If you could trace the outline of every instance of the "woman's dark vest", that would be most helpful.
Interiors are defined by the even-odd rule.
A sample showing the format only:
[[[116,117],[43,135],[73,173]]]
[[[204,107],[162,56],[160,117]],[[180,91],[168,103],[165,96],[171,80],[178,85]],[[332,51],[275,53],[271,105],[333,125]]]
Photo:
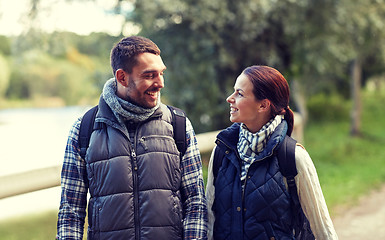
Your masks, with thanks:
[[[293,234],[292,214],[290,203],[290,197],[283,181],[283,177],[279,170],[278,159],[274,154],[274,150],[284,138],[287,130],[287,126],[286,122],[282,122],[276,129],[268,141],[265,150],[259,154],[259,158],[250,166],[245,181],[241,182],[240,178],[241,174],[241,161],[237,150],[237,146],[239,133],[239,124],[234,124],[217,135],[217,147],[224,152],[223,156],[222,165],[219,169],[215,182],[215,200],[213,206],[215,216],[214,233],[214,239],[234,239],[241,240],[256,239],[260,240],[269,239],[294,239]]]
[[[181,239],[183,235],[182,221],[183,217],[180,189],[181,179],[180,156],[173,138],[173,128],[171,124],[171,114],[166,106],[162,105],[149,120],[139,124],[136,130],[135,138],[130,141],[126,130],[120,126],[112,112],[105,102],[100,100],[98,113],[95,120],[95,129],[92,134],[86,157],[89,189],[91,197],[88,209],[89,219],[89,239]]]

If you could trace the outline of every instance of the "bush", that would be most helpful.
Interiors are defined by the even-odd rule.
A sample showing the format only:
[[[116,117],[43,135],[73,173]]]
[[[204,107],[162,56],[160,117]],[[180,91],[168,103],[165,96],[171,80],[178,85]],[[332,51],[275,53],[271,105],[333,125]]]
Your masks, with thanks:
[[[9,55],[11,54],[11,42],[9,38],[5,36],[1,35],[0,36],[0,54]]]
[[[4,97],[4,94],[9,84],[10,72],[7,60],[4,58],[0,52],[0,70],[1,68],[0,75],[0,98]]]
[[[314,122],[333,121],[339,121],[349,119],[350,102],[344,99],[340,96],[336,94],[328,95],[323,93],[312,96],[308,101],[307,105],[309,113],[309,119]]]
[[[96,72],[101,76],[108,75],[103,73],[108,71],[108,65],[101,65],[97,59],[88,58],[87,56],[78,54],[77,50],[72,51],[72,62],[67,59],[54,58],[43,52],[38,50],[31,50],[20,56],[12,65],[12,73],[9,86],[7,90],[7,97],[10,99],[19,99],[32,100],[38,98],[62,98],[67,105],[83,104],[98,97],[100,93],[101,87],[98,81],[94,79]]]

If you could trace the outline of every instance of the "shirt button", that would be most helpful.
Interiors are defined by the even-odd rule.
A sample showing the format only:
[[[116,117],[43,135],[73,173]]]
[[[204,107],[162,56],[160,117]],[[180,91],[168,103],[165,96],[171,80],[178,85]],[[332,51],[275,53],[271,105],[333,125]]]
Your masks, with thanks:
[[[237,210],[238,212],[242,210],[241,209],[240,207],[237,207]]]
[[[226,149],[225,154],[229,154],[229,151],[227,150]]]

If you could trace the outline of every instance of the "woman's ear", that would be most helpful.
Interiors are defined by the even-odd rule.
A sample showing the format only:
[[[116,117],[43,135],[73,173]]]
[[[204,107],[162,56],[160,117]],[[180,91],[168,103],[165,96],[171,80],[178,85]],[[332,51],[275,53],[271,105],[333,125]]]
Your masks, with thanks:
[[[270,100],[266,99],[264,99],[260,101],[260,106],[259,108],[260,112],[266,112],[270,113],[271,108],[271,104]]]
[[[126,72],[122,69],[118,69],[115,73],[115,77],[118,83],[120,83],[123,87],[127,87],[128,85],[127,76]]]

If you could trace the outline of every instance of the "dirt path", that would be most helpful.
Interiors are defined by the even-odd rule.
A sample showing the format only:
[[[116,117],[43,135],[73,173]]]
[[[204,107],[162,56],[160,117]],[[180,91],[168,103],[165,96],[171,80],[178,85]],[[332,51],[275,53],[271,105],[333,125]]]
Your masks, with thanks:
[[[375,239],[385,239],[385,184],[382,188],[377,190],[366,196],[362,197],[357,205],[343,211],[337,216],[333,218],[333,222],[338,235],[340,240],[352,240]]]

